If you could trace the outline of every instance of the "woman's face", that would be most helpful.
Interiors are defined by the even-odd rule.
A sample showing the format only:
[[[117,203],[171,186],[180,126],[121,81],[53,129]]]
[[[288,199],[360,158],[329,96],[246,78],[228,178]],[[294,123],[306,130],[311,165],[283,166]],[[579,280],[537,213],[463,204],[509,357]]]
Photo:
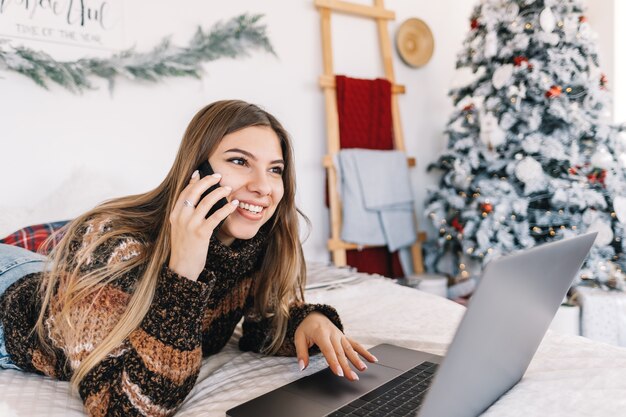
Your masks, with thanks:
[[[228,216],[222,225],[217,231],[217,237],[224,245],[229,245],[236,239],[249,239],[255,236],[261,226],[271,218],[284,194],[283,173],[285,164],[278,136],[270,127],[262,126],[253,126],[236,131],[225,136],[209,158],[209,162],[215,172],[222,174],[221,186],[229,186],[233,188],[227,200],[239,199],[239,206],[233,213]]]

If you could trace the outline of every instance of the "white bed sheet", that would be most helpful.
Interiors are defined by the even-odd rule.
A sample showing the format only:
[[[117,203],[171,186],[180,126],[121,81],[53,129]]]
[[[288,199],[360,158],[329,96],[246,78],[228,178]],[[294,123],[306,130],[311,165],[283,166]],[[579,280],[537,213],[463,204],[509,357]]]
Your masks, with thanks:
[[[626,416],[626,349],[590,341],[584,338],[548,332],[523,379],[482,415],[487,417],[542,416]],[[307,301],[328,303],[336,307],[342,318],[347,334],[369,347],[385,342],[438,354],[444,353],[465,310],[453,302],[413,289],[397,285],[385,278],[353,273],[343,269],[315,267],[312,275],[315,281],[338,278],[352,278],[352,281],[330,287],[307,290]],[[198,382],[176,415],[189,417],[202,416],[224,416],[227,409],[324,367],[325,363],[322,357],[313,357],[307,370],[300,372],[295,358],[269,357],[238,351],[236,341],[241,334],[239,329],[222,352],[204,360]],[[83,416],[82,405],[79,399],[69,393],[68,384],[35,375],[6,370],[0,372],[0,416]]]

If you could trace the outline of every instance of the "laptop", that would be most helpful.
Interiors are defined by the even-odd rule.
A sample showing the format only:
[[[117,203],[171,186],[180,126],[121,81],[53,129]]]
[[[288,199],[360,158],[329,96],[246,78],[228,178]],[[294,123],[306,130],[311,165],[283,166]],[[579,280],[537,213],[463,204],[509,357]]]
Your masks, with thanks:
[[[444,358],[440,356],[388,344],[380,344],[369,350],[379,359],[378,363],[368,365],[368,370],[359,374],[360,380],[352,382],[333,374],[328,368],[303,378],[228,410],[227,417],[342,417],[349,416],[396,417],[407,416],[430,417],[475,417],[482,413],[521,379],[575,276],[594,242],[597,232],[588,234],[543,245],[492,261],[487,266]]]

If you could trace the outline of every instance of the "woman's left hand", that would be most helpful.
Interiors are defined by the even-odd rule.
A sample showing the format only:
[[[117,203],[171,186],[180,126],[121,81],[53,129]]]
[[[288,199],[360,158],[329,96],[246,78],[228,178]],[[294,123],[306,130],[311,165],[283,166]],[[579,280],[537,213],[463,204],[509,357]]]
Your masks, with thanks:
[[[350,361],[358,370],[363,371],[367,369],[366,364],[359,358],[358,353],[371,363],[379,362],[376,358],[357,342],[347,337],[324,315],[318,312],[312,312],[303,320],[296,330],[295,335],[295,344],[299,365],[301,370],[305,369],[309,363],[308,349],[314,345],[318,346],[329,365],[332,372],[339,376],[343,376],[352,381],[359,380],[358,376],[349,365]]]

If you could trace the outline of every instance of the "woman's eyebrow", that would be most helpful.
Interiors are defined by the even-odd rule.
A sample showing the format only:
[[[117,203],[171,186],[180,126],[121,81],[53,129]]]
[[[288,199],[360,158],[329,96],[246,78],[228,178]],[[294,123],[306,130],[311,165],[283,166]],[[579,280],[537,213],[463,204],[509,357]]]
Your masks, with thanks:
[[[223,152],[226,153],[232,152],[235,153],[240,153],[255,161],[258,159],[251,153],[245,150],[237,148],[232,148],[225,151]],[[274,160],[269,163],[273,164],[278,163],[285,165],[285,161],[282,159],[277,159],[279,160]]]

